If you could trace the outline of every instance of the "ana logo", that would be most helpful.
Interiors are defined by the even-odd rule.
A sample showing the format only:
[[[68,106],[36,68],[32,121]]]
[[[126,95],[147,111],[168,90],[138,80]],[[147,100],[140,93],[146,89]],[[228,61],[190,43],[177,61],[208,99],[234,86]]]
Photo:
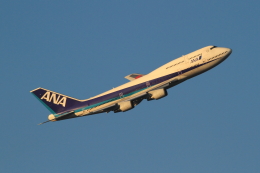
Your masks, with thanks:
[[[51,102],[57,105],[62,105],[64,108],[66,105],[66,100],[67,98],[60,95],[56,95],[55,93],[52,93],[48,91],[41,97],[41,99],[45,99],[46,101]]]
[[[202,56],[198,56],[200,57],[197,57],[193,59],[191,59],[190,63],[193,63],[199,60],[201,60]]]

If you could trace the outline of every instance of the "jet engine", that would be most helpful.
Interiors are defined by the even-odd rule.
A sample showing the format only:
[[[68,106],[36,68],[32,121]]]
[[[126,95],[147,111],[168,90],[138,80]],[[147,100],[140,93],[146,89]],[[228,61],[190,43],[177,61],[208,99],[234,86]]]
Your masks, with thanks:
[[[115,114],[117,112],[124,112],[129,110],[133,108],[134,108],[133,103],[130,101],[126,101],[122,102],[120,102],[118,103],[118,107],[115,111],[114,109]]]
[[[161,89],[159,89],[148,92],[149,95],[147,99],[148,101],[153,100],[157,100],[164,97],[168,95],[167,90],[163,88]]]

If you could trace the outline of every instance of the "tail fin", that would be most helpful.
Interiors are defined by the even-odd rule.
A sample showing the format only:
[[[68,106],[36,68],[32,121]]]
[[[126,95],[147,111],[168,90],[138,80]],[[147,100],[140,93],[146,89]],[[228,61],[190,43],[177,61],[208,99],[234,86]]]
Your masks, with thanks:
[[[57,93],[43,88],[38,88],[31,91],[31,93],[45,106],[48,110],[54,114],[59,114],[74,110],[76,105],[79,105],[77,104],[82,102],[81,101],[74,98]]]

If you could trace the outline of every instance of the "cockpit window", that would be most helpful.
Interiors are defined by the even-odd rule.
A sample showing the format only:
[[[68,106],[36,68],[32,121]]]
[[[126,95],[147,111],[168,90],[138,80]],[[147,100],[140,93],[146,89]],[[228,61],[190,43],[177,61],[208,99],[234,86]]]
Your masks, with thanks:
[[[211,50],[217,47],[218,46],[213,46],[209,49]]]

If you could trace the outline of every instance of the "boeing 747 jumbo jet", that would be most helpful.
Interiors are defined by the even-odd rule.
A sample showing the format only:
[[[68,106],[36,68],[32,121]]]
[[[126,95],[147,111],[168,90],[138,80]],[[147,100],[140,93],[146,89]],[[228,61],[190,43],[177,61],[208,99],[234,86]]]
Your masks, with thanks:
[[[213,46],[207,46],[171,61],[168,63],[158,68],[146,75],[134,73],[124,77],[129,80],[129,82],[86,100],[80,100],[61,94],[42,88],[38,88],[31,91],[32,94],[52,113],[48,117],[48,121],[41,123],[42,124],[51,121],[56,121],[84,116],[113,111],[114,113],[127,111],[138,105],[141,101],[145,99],[149,101],[152,100],[157,100],[166,96],[167,96],[167,90],[172,87],[179,84],[184,81],[200,74],[216,66],[222,62],[231,54],[232,50],[228,48]]]

